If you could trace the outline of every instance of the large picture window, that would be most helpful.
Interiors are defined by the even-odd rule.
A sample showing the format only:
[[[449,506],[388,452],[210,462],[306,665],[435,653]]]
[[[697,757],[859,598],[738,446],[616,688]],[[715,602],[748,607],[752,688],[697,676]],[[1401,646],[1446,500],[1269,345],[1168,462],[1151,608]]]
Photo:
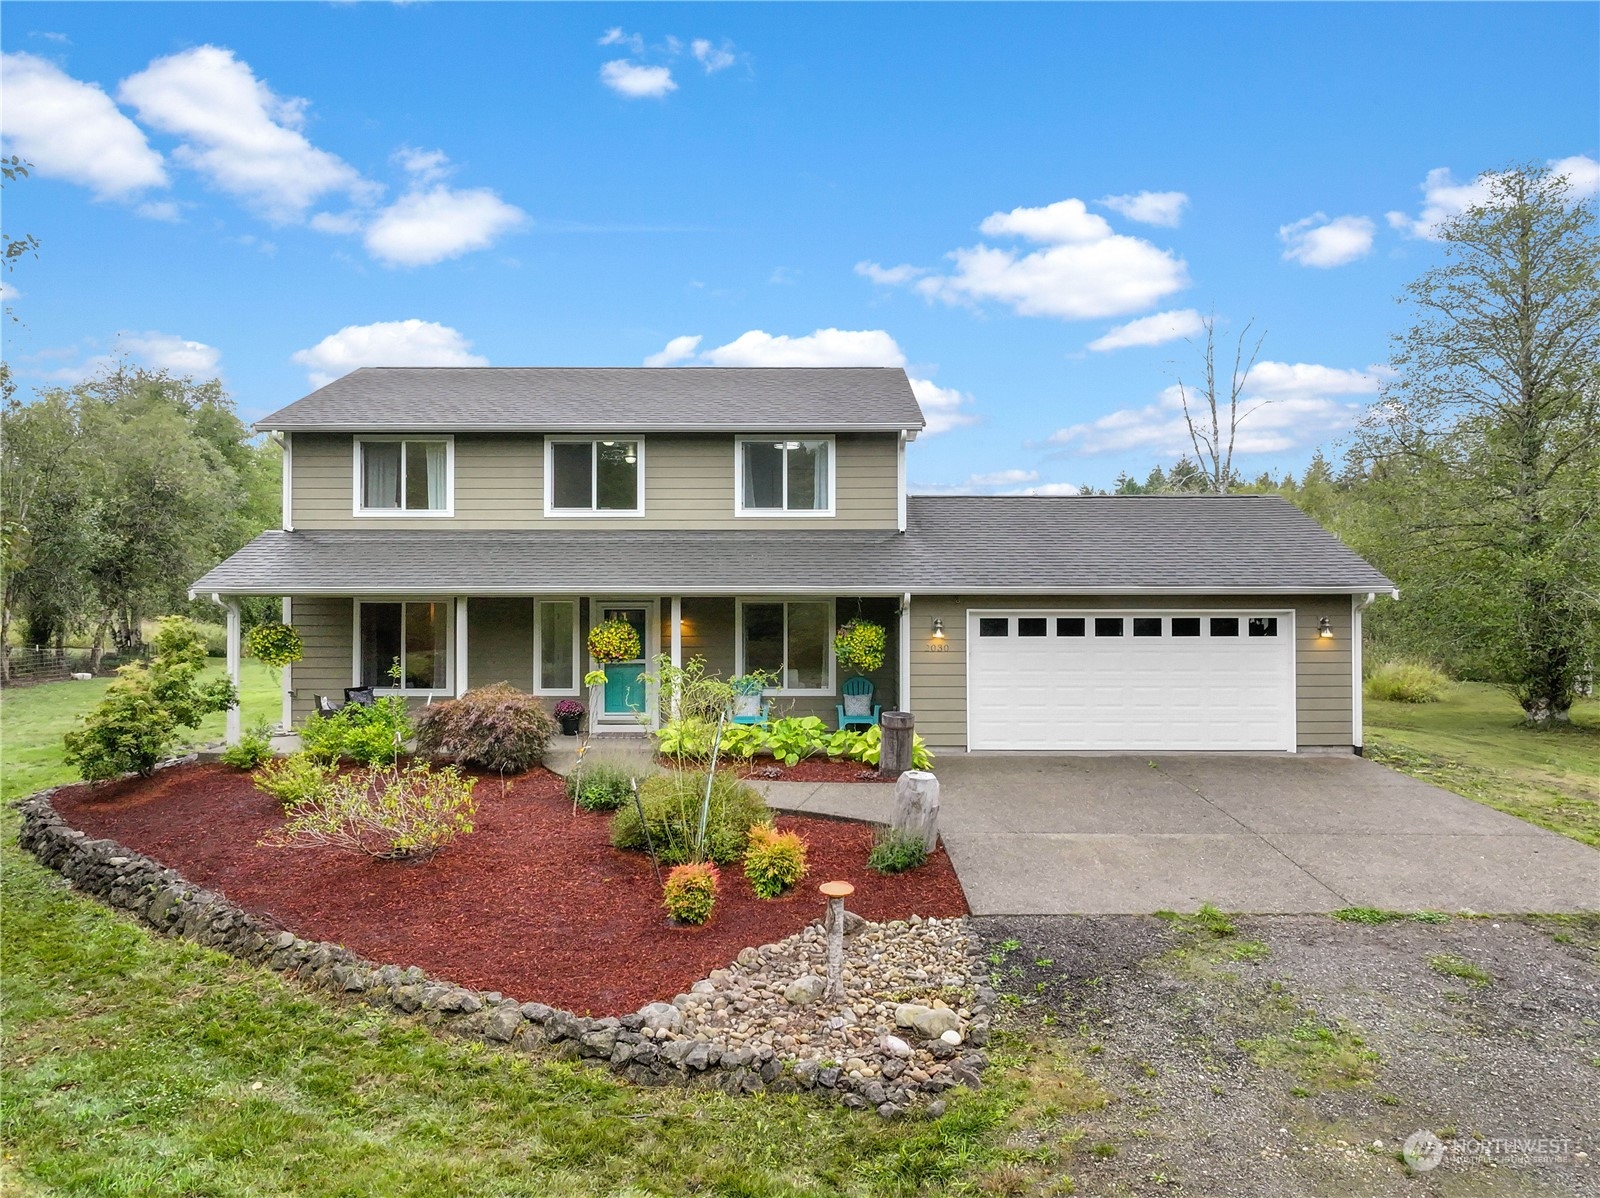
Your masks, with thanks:
[[[782,440],[767,438],[745,438],[737,441],[738,487],[738,509],[741,514],[764,515],[791,514],[826,515],[832,513],[834,486],[833,444],[832,439]]]
[[[540,600],[538,606],[536,689],[539,693],[576,695],[579,691],[576,670],[578,648],[577,641],[577,603],[571,600]]]
[[[450,690],[450,666],[451,604],[446,601],[408,601],[400,602],[362,602],[358,604],[358,684],[383,690],[446,692]]]
[[[360,514],[404,514],[449,515],[452,504],[453,443],[448,439],[381,438],[356,441],[356,508]]]
[[[776,689],[786,693],[832,694],[833,690],[832,661],[833,607],[829,601],[749,601],[740,604],[741,635],[739,669],[741,673],[762,672],[777,680]]]
[[[548,438],[546,460],[546,507],[549,512],[563,514],[638,514],[642,512],[642,442],[638,440],[604,439]]]

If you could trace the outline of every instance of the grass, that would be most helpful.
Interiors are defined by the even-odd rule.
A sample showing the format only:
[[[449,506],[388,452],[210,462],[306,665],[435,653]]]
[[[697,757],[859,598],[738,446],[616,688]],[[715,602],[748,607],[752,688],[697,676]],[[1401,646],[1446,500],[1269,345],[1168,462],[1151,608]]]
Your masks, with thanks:
[[[85,897],[15,847],[18,814],[0,809],[0,1115],[0,1193],[24,1195],[449,1195],[898,1195],[932,1192],[1005,1192],[1015,1180],[1072,1184],[1061,1171],[1080,1135],[1071,1118],[1106,1099],[1055,1042],[996,1044],[982,1091],[951,1091],[948,1111],[937,1120],[885,1121],[814,1096],[726,1096],[708,1087],[637,1089],[606,1070],[438,1037],[410,1020],[299,989],[277,975],[182,941],[164,939]],[[60,736],[104,688],[99,682],[51,684],[4,693],[0,780],[6,800],[72,779],[61,759]],[[246,663],[244,721],[277,716],[278,693],[268,671]],[[200,732],[208,740],[222,731],[218,716]]]
[[[1522,723],[1520,707],[1502,692],[1480,683],[1452,684],[1440,702],[1422,705],[1368,700],[1364,706],[1367,753],[1373,760],[1591,846],[1600,847],[1600,702],[1585,699],[1573,708],[1571,725],[1534,729]]]
[[[0,693],[0,799],[11,800],[52,785],[75,780],[63,763],[62,736],[74,727],[79,716],[97,704],[110,679],[71,681],[7,689]],[[246,729],[261,719],[276,724],[281,718],[281,688],[274,671],[248,658],[241,663],[241,724]],[[206,718],[196,733],[186,734],[192,743],[205,743],[223,738],[226,714],[216,713]],[[207,666],[207,676],[221,675],[225,668],[214,661]]]
[[[1340,1021],[1330,1025],[1304,1013],[1289,1026],[1273,1030],[1258,1038],[1239,1040],[1239,1047],[1247,1051],[1258,1065],[1285,1070],[1300,1080],[1300,1089],[1306,1093],[1368,1084],[1374,1079],[1380,1058],[1378,1054],[1367,1047],[1359,1034]]]
[[[1427,959],[1429,966],[1443,976],[1464,980],[1477,987],[1487,986],[1494,980],[1492,975],[1475,964],[1454,954],[1435,954]]]

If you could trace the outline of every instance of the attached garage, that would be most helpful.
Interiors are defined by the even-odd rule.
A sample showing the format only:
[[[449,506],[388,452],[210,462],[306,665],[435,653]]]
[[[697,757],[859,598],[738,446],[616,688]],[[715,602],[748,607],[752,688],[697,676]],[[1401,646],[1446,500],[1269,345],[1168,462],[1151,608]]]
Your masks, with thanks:
[[[1295,610],[1265,606],[1231,610],[1056,608],[1027,610],[970,608],[967,613],[968,679],[968,746],[975,750],[1264,750],[1296,750],[1295,688]]]

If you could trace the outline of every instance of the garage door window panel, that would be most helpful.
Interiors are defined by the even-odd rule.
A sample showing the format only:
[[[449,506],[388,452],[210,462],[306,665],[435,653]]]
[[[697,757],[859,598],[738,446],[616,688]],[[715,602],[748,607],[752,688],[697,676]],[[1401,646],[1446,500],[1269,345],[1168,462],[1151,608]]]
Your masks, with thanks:
[[[983,617],[979,619],[979,637],[1005,637],[1009,635],[1009,618]]]
[[[1162,637],[1162,619],[1158,617],[1134,617],[1133,622],[1133,636],[1138,637]]]
[[[1239,621],[1237,617],[1212,617],[1209,622],[1210,626],[1210,636],[1215,637],[1237,637],[1239,633]]]
[[[1086,620],[1081,617],[1061,617],[1056,620],[1056,632],[1058,637],[1084,637],[1086,630]]]
[[[1097,617],[1094,621],[1094,633],[1096,637],[1121,637],[1124,633],[1124,620],[1120,617]]]
[[[1018,637],[1043,637],[1047,635],[1048,620],[1044,617],[1019,617],[1018,622]]]
[[[1171,622],[1171,636],[1176,637],[1199,637],[1201,633],[1201,622],[1199,617],[1174,617]]]
[[[1250,637],[1277,637],[1277,617],[1250,617],[1248,624],[1248,631]]]

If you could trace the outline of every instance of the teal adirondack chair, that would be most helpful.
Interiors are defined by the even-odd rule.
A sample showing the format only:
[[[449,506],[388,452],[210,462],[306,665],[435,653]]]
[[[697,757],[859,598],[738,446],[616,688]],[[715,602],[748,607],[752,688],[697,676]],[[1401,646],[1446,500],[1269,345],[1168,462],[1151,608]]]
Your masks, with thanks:
[[[861,726],[870,727],[878,724],[882,705],[873,704],[869,714],[850,715],[846,713],[845,707],[842,703],[836,706],[838,726],[841,730],[851,726]],[[847,679],[841,688],[841,695],[856,697],[872,695],[874,688],[872,682],[864,676],[857,675]]]
[[[733,724],[764,726],[769,722],[770,710],[770,702],[763,697],[756,711],[743,714],[735,714],[730,718]],[[761,695],[763,687],[760,678],[742,677],[733,681],[734,692],[748,705],[748,700],[752,697]]]

